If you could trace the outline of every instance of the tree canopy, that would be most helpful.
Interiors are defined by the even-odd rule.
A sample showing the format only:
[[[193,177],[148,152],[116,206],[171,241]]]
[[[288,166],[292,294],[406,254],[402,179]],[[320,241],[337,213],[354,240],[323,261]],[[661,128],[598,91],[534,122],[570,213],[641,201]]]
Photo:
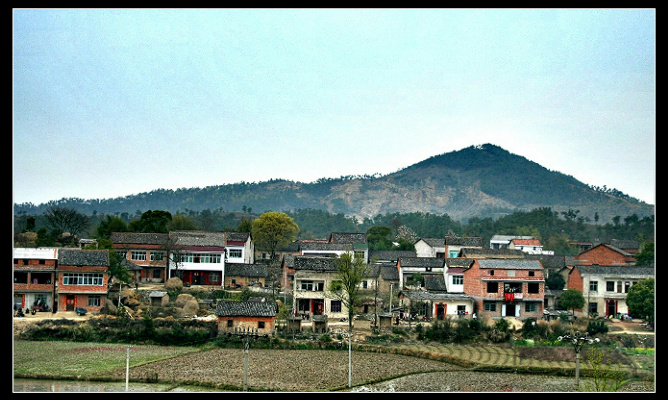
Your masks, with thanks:
[[[253,240],[258,246],[270,252],[271,260],[275,258],[275,253],[278,248],[286,246],[295,240],[296,236],[299,232],[299,227],[290,216],[284,213],[278,212],[266,212],[252,222],[251,227],[251,233]]]

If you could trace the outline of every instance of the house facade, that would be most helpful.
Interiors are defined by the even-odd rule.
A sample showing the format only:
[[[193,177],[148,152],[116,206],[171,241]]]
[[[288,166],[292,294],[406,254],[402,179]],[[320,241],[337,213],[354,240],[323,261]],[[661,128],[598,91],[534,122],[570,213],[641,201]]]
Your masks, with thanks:
[[[555,253],[553,251],[549,251],[543,250],[543,247],[541,243],[538,239],[521,239],[513,238],[509,243],[507,248],[512,250],[516,249],[528,254],[543,254],[552,255]]]
[[[473,313],[474,307],[474,303],[473,298],[462,293],[438,293],[423,291],[408,290],[399,292],[400,304],[406,312],[415,313],[420,316],[425,316],[431,319],[440,320],[447,318],[453,318],[462,317]]]
[[[545,288],[542,264],[537,260],[513,259],[475,259],[470,267],[463,271],[463,284],[464,292],[475,300],[475,311],[478,316],[496,318],[503,317],[534,318],[538,319],[542,317]]]
[[[416,255],[418,257],[426,257],[441,258],[445,258],[445,244],[443,238],[422,238],[417,241],[414,244]]]
[[[636,260],[632,254],[618,248],[609,244],[600,244],[588,250],[581,253],[574,257],[575,263],[578,265],[591,265],[626,266],[631,266],[635,264]]]
[[[140,282],[147,283],[165,283],[167,275],[167,259],[169,244],[169,235],[161,233],[112,232],[111,236],[112,248],[124,259],[142,268],[141,269],[139,278]]]
[[[464,248],[482,248],[483,243],[482,238],[478,237],[466,237],[446,236],[444,242],[444,247],[445,257],[458,257],[460,251]]]
[[[169,233],[170,242],[169,277],[178,276],[186,285],[198,285],[223,286],[225,271],[225,236],[225,232],[202,231],[173,231]]]
[[[331,282],[338,279],[338,273],[334,263],[336,259],[332,257],[308,256],[295,256],[293,264],[294,270],[294,279],[293,302],[295,309],[295,314],[301,316],[310,318],[315,315],[327,315],[331,318],[341,318],[347,316],[348,311],[344,304],[340,300],[333,298],[329,292]]]
[[[626,296],[630,288],[639,281],[654,277],[654,268],[648,267],[610,266],[598,265],[583,265],[572,267],[568,273],[567,288],[579,290],[585,299],[585,310],[575,310],[575,316],[597,315],[617,317],[628,313],[628,308],[626,304]]]
[[[74,311],[78,308],[83,308],[90,312],[99,312],[105,305],[109,281],[108,269],[109,265],[109,254],[107,250],[59,249],[58,254],[57,279],[57,311]]]
[[[58,253],[58,248],[13,248],[14,268],[13,274],[14,286],[14,310],[23,309],[36,307],[42,309],[46,308],[54,310],[54,302],[57,298],[55,284],[56,280]]]
[[[421,276],[432,275],[443,276],[444,272],[444,259],[437,258],[415,257],[399,257],[397,263],[397,267],[399,279],[399,286],[403,289],[415,289],[421,287],[422,283],[416,281],[414,277]]]
[[[267,282],[268,266],[264,264],[225,264],[225,275],[224,288],[237,288],[243,286],[256,286],[265,287]]]
[[[253,264],[255,261],[255,247],[252,241],[250,232],[225,232],[225,236],[226,242],[225,246],[226,254],[226,264]]]
[[[249,331],[261,334],[269,334],[275,329],[276,309],[276,304],[272,302],[258,302],[254,301],[236,302],[232,302],[222,301],[217,304],[216,311],[216,315],[218,319],[218,330],[219,334],[230,332],[243,331]]]

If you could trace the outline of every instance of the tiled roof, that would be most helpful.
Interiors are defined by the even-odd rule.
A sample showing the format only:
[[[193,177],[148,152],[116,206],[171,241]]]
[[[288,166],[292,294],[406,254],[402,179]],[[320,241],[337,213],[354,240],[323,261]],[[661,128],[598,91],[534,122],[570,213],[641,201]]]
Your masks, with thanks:
[[[454,300],[473,300],[473,298],[467,295],[460,293],[436,293],[424,291],[402,291],[401,295],[405,296],[412,301],[420,301],[429,300],[433,301]]]
[[[458,257],[456,258],[446,258],[445,261],[445,265],[446,265],[450,268],[468,268],[473,264],[474,260],[475,259],[469,258]]]
[[[630,277],[635,276],[639,277],[648,276],[654,276],[654,268],[650,267],[617,266],[585,265],[587,266],[579,266],[575,267],[582,273],[591,274],[603,274],[610,277],[623,276],[628,276]]]
[[[481,268],[508,269],[540,270],[544,269],[538,260],[514,259],[478,259],[477,261]]]
[[[252,301],[240,302],[222,301],[217,304],[216,311],[216,315],[221,317],[232,316],[259,317],[275,317],[276,313],[276,306],[274,302],[258,302]]]
[[[176,245],[181,246],[224,247],[225,245],[225,232],[205,231],[173,231],[169,233],[170,238],[175,239]]]
[[[441,273],[437,275],[423,275],[425,290],[432,291],[443,292],[447,290],[446,287],[444,277]]]
[[[330,236],[330,243],[351,244],[366,244],[366,233],[346,233],[332,232]]]
[[[333,261],[337,258],[331,257],[307,256],[295,256],[294,261],[294,269],[297,270],[329,271],[338,271]]]
[[[445,243],[443,238],[422,238],[418,241],[422,240],[428,245],[432,247],[444,247]]]
[[[109,252],[106,250],[90,250],[68,249],[60,249],[58,253],[58,261],[59,265],[84,266],[109,266]]]
[[[234,276],[257,277],[267,277],[267,266],[263,264],[241,264],[225,263],[225,276]]]
[[[467,247],[460,250],[461,257],[476,258],[510,257],[521,258],[525,258],[526,253],[522,252],[521,250],[509,249],[500,249],[478,248],[471,248]]]
[[[396,262],[400,257],[416,257],[416,251],[384,250],[374,250],[369,252],[369,260],[386,261],[392,261]]]
[[[426,267],[435,268],[444,268],[444,258],[426,257],[400,257],[400,262],[402,267],[413,267],[422,268]]]
[[[460,246],[473,247],[482,247],[483,242],[481,237],[465,237],[445,236],[445,244],[448,245]]]
[[[163,245],[163,246],[167,244],[169,235],[164,233],[147,233],[125,232],[111,232],[111,239],[112,243],[117,244],[135,244],[158,245]]]

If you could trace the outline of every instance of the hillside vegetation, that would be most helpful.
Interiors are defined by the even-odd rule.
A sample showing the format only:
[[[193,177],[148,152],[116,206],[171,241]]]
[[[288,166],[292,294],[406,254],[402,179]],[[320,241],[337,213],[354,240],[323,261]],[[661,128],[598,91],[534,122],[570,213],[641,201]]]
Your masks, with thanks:
[[[308,183],[277,179],[256,183],[243,182],[199,188],[163,189],[110,199],[91,199],[69,198],[38,205],[27,203],[15,204],[14,214],[40,215],[52,206],[71,208],[86,215],[105,214],[134,213],[138,210],[159,209],[173,213],[208,210],[217,211],[236,211],[247,209],[260,213],[270,210],[287,212],[303,209],[324,210],[334,214],[340,213],[360,219],[373,217],[379,214],[422,212],[440,215],[446,214],[459,221],[475,217],[497,217],[517,211],[529,211],[542,207],[549,207],[559,212],[575,209],[580,211],[580,216],[593,220],[596,214],[601,223],[611,222],[613,217],[637,214],[641,218],[655,214],[653,206],[632,198],[614,189],[591,187],[570,176],[550,170],[492,144],[485,144],[435,156],[391,174],[324,178]]]

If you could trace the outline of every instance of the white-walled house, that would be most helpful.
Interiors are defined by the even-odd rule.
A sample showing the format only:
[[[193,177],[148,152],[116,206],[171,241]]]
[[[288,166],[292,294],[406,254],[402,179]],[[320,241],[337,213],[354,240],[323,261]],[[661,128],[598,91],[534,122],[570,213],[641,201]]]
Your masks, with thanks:
[[[415,250],[417,257],[445,258],[445,242],[443,238],[422,238],[414,243]]]
[[[177,276],[186,284],[195,285],[206,285],[223,286],[224,282],[225,259],[226,255],[225,246],[225,232],[201,231],[170,231],[169,236],[169,269],[170,277]]]
[[[250,232],[224,232],[225,239],[226,263],[241,264],[254,264],[254,258],[255,247]]]

